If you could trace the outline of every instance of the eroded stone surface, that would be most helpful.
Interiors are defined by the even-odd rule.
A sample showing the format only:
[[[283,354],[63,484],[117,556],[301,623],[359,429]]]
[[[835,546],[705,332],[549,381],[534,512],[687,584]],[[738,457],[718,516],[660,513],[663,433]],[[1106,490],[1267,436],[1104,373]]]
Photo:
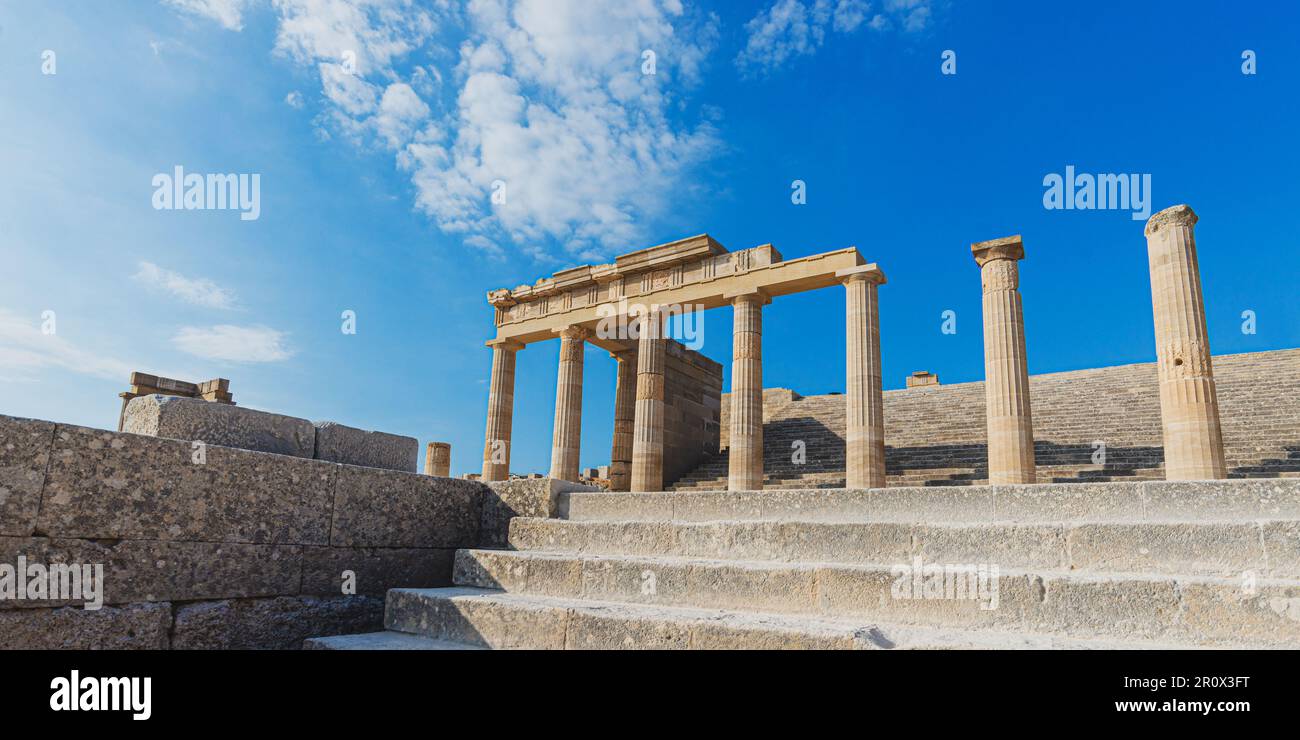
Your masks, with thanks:
[[[133,399],[127,405],[124,415],[123,431],[136,434],[202,442],[209,444],[307,458],[313,458],[316,430],[308,420],[221,403],[212,403],[199,399],[161,395],[149,395]]]
[[[360,429],[329,421],[315,423],[315,440],[314,455],[315,459],[353,465],[409,472],[417,472],[419,442],[413,437]]]
[[[346,466],[338,468],[331,545],[354,547],[456,547],[471,546],[477,542],[482,508],[487,488],[479,482],[434,477],[368,468]]]
[[[376,597],[358,596],[323,597],[309,596],[216,601],[179,606],[176,611],[172,643],[173,649],[298,649],[308,637],[375,631],[382,623],[383,602]]]
[[[335,471],[346,469],[315,461],[209,446],[199,464],[190,442],[60,425],[56,431],[38,526],[42,533],[54,537],[147,539],[288,544],[327,544]]]
[[[28,535],[32,533],[40,503],[41,492],[55,425],[51,422],[11,417],[0,415],[0,535]]]
[[[171,604],[153,603],[116,607],[106,607],[93,611],[75,607],[0,610],[0,649],[55,649],[78,650],[133,649],[166,649],[169,645],[168,631],[172,620]]]

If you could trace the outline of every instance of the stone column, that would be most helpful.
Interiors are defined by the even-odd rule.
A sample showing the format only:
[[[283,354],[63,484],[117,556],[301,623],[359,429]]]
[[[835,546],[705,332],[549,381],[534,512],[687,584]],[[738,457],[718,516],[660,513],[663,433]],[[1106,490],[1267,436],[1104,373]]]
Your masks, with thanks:
[[[630,491],[637,384],[637,353],[632,350],[610,354],[617,362],[617,372],[614,423],[610,471],[610,491]]]
[[[635,492],[657,492],[663,490],[663,459],[665,403],[664,399],[665,345],[663,338],[663,314],[656,312],[647,312],[638,321],[637,379],[633,435],[631,490]]]
[[[439,442],[428,442],[426,450],[425,474],[430,476],[445,477],[450,477],[450,459],[451,447],[449,443]]]
[[[575,482],[580,480],[580,459],[582,388],[585,350],[585,340],[591,333],[583,327],[572,326],[556,330],[562,341],[559,360],[550,478]]]
[[[760,291],[756,289],[723,296],[732,302],[734,315],[733,344],[733,361],[731,377],[730,410],[729,470],[728,491],[762,490],[764,486],[763,439],[762,326],[762,306],[771,301]]]
[[[1022,238],[1018,235],[974,244],[971,250],[982,271],[985,371],[989,483],[994,484],[1033,484],[1036,479],[1031,407],[1021,297],[1018,290],[1018,261],[1024,257]]]
[[[1225,479],[1226,470],[1216,390],[1212,367],[1194,233],[1197,217],[1189,206],[1179,205],[1161,211],[1150,218],[1145,229],[1147,240],[1152,293],[1165,460],[1166,480]]]
[[[883,390],[879,329],[877,286],[886,283],[885,276],[875,263],[836,272],[846,289],[846,488],[881,488],[886,486]]]
[[[487,343],[493,350],[493,361],[489,392],[487,423],[481,480],[486,481],[508,480],[509,473],[516,353],[523,348],[522,344],[508,340],[494,340]]]

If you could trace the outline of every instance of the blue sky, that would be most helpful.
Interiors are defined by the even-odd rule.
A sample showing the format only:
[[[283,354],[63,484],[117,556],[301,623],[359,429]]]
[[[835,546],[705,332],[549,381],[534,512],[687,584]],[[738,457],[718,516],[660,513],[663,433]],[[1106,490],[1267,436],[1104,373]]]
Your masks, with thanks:
[[[980,287],[969,243],[1015,233],[1025,236],[1022,282],[1031,373],[1154,359],[1143,223],[1124,210],[1046,210],[1042,178],[1073,164],[1079,172],[1150,174],[1153,210],[1188,202],[1200,216],[1197,234],[1213,351],[1227,353],[1300,346],[1298,221],[1300,10],[1286,4],[1097,3],[1070,11],[1051,3],[828,0],[737,2],[416,2],[409,0],[141,0],[113,3],[48,1],[0,7],[0,412],[111,428],[131,369],[197,380],[225,376],[242,405],[453,443],[453,473],[479,469],[493,328],[485,291],[530,282],[555,270],[705,231],[733,250],[771,242],[788,258],[854,245],[889,276],[880,293],[886,388],[901,387],[908,371],[930,369],[948,383],[982,378]],[[765,310],[765,385],[815,393],[843,389],[843,295],[831,290],[779,299]],[[545,472],[549,459],[558,342],[532,345],[518,356],[513,469]],[[258,173],[261,216],[242,221],[236,211],[154,210],[152,178],[178,165],[197,173]],[[614,362],[593,347],[586,364],[582,464],[607,463],[612,422]],[[706,316],[704,353],[728,363],[731,313],[718,309]],[[956,53],[956,75],[940,74],[943,50]],[[491,185],[506,183],[507,205],[490,205]],[[1257,75],[1242,74],[1242,51],[1255,51]],[[943,311],[957,314],[957,334],[940,333]],[[795,179],[807,183],[807,204],[790,202]],[[344,310],[356,312],[356,334],[340,332]],[[656,74],[642,74],[644,49],[655,50]],[[1240,330],[1245,310],[1256,312],[1257,333]],[[55,332],[41,332],[45,311],[53,311]]]

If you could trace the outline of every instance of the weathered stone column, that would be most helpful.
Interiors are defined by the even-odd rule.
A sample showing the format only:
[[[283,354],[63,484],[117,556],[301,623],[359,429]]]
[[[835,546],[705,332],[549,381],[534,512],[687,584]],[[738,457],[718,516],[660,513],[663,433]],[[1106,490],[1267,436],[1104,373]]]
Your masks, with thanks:
[[[631,469],[632,463],[637,381],[637,353],[632,350],[610,354],[617,362],[616,394],[614,412],[614,423],[610,471],[610,491],[629,491],[631,483]]]
[[[428,442],[426,449],[425,474],[430,476],[449,477],[450,473],[450,462],[451,444],[442,442]]]
[[[509,473],[516,353],[523,348],[522,344],[508,340],[494,340],[487,343],[493,350],[493,362],[490,383],[487,422],[481,479],[485,481],[508,480]]]
[[[638,319],[639,331],[637,359],[637,375],[633,438],[631,490],[635,492],[657,492],[663,490],[663,460],[665,403],[664,398],[665,344],[663,338],[663,315],[658,312],[647,312]]]
[[[550,478],[578,482],[579,478],[581,428],[582,390],[585,349],[585,340],[590,334],[589,330],[575,325],[555,331],[561,338],[561,344],[557,385]]]
[[[1152,293],[1162,420],[1166,480],[1221,479],[1227,477],[1216,391],[1209,344],[1194,233],[1197,217],[1188,205],[1179,205],[1161,211],[1150,218],[1145,229],[1147,240]]]
[[[886,486],[883,390],[880,346],[877,286],[886,283],[885,276],[875,263],[836,272],[846,289],[846,488],[880,488]]]
[[[734,315],[733,344],[730,403],[729,473],[728,489],[732,491],[749,490],[762,490],[764,486],[763,440],[762,324],[762,307],[771,301],[760,291],[756,289],[723,296],[732,302]]]
[[[1028,484],[1036,481],[1033,432],[1023,317],[1017,263],[1024,255],[1022,238],[1018,235],[974,244],[971,250],[982,271],[986,403],[988,446],[988,471],[990,484]]]

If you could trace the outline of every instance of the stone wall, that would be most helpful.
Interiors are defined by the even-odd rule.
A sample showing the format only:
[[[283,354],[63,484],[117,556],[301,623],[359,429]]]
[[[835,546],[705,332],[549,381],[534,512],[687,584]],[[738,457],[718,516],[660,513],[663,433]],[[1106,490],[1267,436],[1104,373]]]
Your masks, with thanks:
[[[718,452],[721,421],[722,366],[676,341],[667,341],[665,357],[664,485],[669,485],[694,468],[703,460]]]
[[[454,549],[478,545],[488,487],[479,483],[208,445],[198,450],[188,441],[113,432],[0,415],[0,562],[103,564],[105,605],[97,611],[46,600],[0,599],[0,648],[296,648],[307,637],[380,629],[384,595],[389,587],[449,585]],[[344,571],[355,575],[355,593],[344,594]]]

